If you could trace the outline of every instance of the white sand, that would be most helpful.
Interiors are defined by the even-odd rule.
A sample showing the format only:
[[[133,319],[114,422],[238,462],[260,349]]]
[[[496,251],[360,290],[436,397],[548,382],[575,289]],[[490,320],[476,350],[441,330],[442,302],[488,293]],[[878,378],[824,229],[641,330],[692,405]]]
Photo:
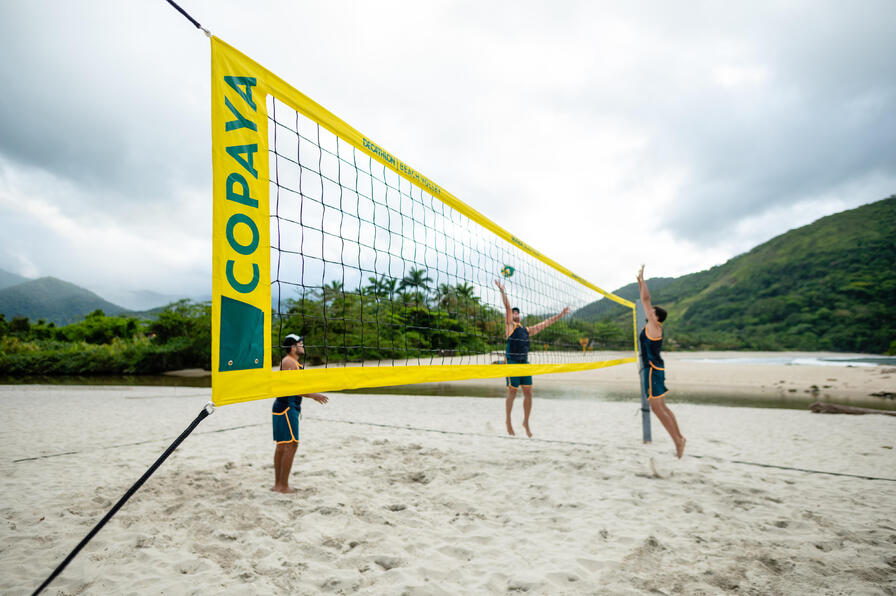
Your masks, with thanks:
[[[48,594],[313,594],[324,593],[417,594],[501,593],[564,594],[896,594],[896,482],[819,474],[736,463],[750,462],[896,479],[896,417],[816,415],[806,411],[740,408],[670,403],[688,440],[687,456],[679,463],[672,454],[672,443],[654,417],[654,445],[642,446],[638,403],[537,399],[532,423],[537,440],[503,437],[503,399],[333,394],[329,406],[307,402],[292,481],[299,493],[289,497],[270,492],[273,448],[268,401],[220,407],[188,439],[50,587]],[[0,438],[3,525],[0,537],[0,594],[30,594],[189,423],[208,399],[208,389],[170,388],[0,386],[4,417]],[[648,469],[651,456],[670,478],[654,478]]]

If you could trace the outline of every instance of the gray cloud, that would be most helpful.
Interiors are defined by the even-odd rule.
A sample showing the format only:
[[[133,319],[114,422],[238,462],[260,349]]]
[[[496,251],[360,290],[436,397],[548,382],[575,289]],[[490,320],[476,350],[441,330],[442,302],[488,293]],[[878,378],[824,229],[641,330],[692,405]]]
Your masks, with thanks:
[[[645,131],[652,141],[646,164],[656,170],[685,168],[685,181],[665,214],[664,228],[681,237],[709,245],[730,234],[738,221],[773,209],[810,201],[833,191],[849,192],[863,181],[878,181],[877,188],[888,194],[896,181],[896,84],[889,55],[896,23],[891,2],[863,3],[856,11],[837,4],[816,3],[744,6],[715,4],[698,13],[663,14],[643,37],[648,45],[617,81],[607,81],[602,70],[590,84],[587,103],[570,100],[584,116],[603,113]],[[852,197],[846,203],[853,205],[881,198],[887,195]]]
[[[662,207],[664,218],[651,221],[651,238],[662,239],[663,275],[679,274],[715,263],[776,234],[832,211],[883,198],[896,183],[896,81],[889,63],[896,26],[896,8],[887,0],[870,1],[846,8],[838,2],[693,3],[684,8],[662,2],[545,4],[541,3],[259,3],[248,12],[242,3],[195,0],[184,4],[204,24],[483,213],[599,285],[628,282],[642,255],[628,245],[655,204]],[[204,289],[209,273],[210,219],[209,42],[163,1],[67,3],[47,2],[4,3],[0,27],[5,49],[0,74],[6,83],[0,101],[0,209],[4,222],[16,222],[0,243],[0,267],[110,285],[126,280],[131,287],[173,292],[183,285]],[[597,251],[623,250],[615,260],[593,259],[580,249],[579,238],[588,237]],[[110,241],[90,243],[72,229],[99,225]],[[67,250],[44,250],[33,245],[34,234]],[[802,221],[792,220],[804,205]]]
[[[6,4],[0,26],[5,56],[0,65],[0,77],[7,83],[0,97],[0,155],[13,162],[42,169],[89,191],[84,196],[92,208],[118,209],[144,200],[171,200],[179,187],[206,185],[210,178],[208,149],[196,140],[209,137],[209,128],[205,102],[208,94],[207,70],[205,43],[188,44],[189,36],[165,40],[174,24],[163,4],[23,2]]]

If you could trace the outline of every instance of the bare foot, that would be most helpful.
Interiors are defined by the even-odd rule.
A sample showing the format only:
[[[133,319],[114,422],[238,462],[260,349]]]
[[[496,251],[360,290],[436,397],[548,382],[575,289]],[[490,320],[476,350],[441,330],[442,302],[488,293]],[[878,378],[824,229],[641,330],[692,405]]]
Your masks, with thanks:
[[[288,487],[276,487],[272,488],[273,491],[285,494],[292,494],[296,492],[296,490],[291,488],[287,486]]]
[[[515,433],[512,427],[511,421],[508,419],[506,422],[507,431],[510,436],[515,436]]]
[[[685,447],[686,440],[682,435],[679,441],[675,441],[677,457],[681,460]]]
[[[524,422],[523,425],[528,437],[530,438],[532,437],[532,433],[527,422]]]

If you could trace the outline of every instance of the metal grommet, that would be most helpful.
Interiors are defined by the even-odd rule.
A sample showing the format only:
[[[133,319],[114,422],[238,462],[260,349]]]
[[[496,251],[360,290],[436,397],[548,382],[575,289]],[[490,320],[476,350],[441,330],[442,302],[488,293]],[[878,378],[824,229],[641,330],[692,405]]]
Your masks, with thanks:
[[[259,363],[259,359],[255,359],[255,364],[258,364]]]
[[[232,366],[233,365],[233,361],[231,360],[228,361],[228,366]]]

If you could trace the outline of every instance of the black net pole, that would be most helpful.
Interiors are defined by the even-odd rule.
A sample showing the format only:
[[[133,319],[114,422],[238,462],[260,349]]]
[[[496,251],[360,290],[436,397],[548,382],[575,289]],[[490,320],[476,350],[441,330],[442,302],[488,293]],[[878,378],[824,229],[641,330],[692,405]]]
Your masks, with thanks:
[[[159,467],[200,423],[204,419],[214,411],[214,407],[209,403],[197,416],[193,421],[140,478],[122,497],[60,564],[42,584],[33,592],[35,596],[44,590],[66,567],[84,547],[139,489]]]

